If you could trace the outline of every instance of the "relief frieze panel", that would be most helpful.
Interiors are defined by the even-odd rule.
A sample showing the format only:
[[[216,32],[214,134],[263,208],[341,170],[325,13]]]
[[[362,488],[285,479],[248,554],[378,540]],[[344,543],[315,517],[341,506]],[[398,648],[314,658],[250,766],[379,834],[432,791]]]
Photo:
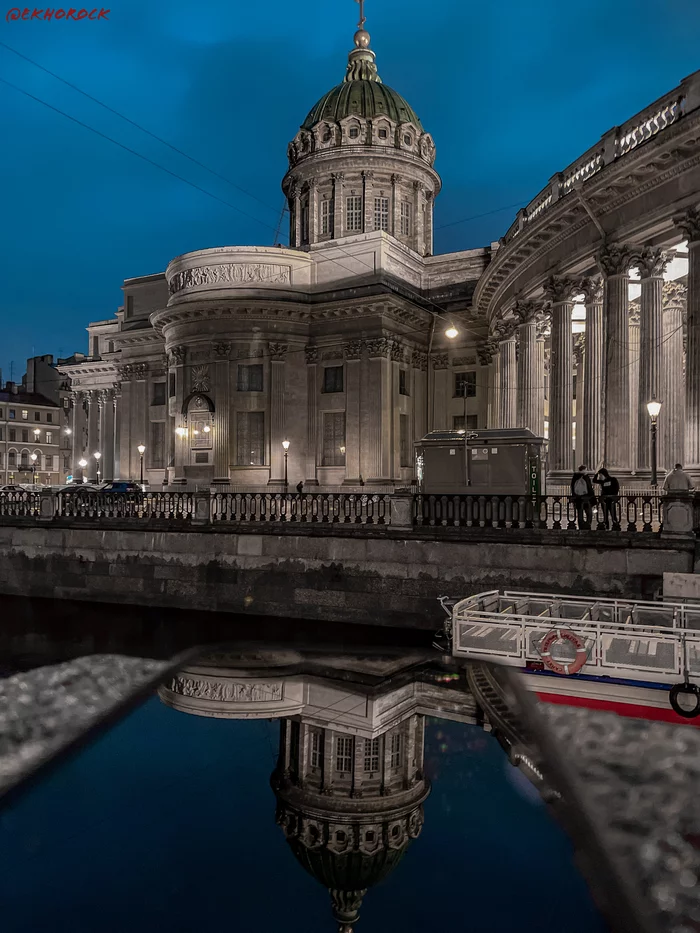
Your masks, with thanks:
[[[289,284],[291,280],[291,266],[262,263],[222,263],[209,266],[204,266],[186,270],[176,273],[169,282],[169,292],[171,296],[185,289],[205,286],[226,285],[262,285]]]
[[[281,701],[283,697],[283,685],[274,683],[240,683],[228,681],[207,681],[181,676],[172,677],[169,687],[170,691],[182,696],[216,701],[235,702],[268,702]]]

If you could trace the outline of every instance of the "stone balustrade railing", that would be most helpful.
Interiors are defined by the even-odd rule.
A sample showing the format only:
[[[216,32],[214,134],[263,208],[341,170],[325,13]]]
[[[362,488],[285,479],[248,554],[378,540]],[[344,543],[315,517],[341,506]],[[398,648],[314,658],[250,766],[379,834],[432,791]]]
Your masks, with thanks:
[[[700,108],[700,72],[695,72],[674,89],[628,120],[622,126],[612,128],[593,146],[561,172],[555,174],[546,187],[535,196],[526,207],[519,211],[513,223],[500,242],[502,246],[507,245],[530,223],[534,221],[558,201],[572,192],[576,186],[618,159],[623,157],[654,136],[676,122],[685,114]]]
[[[108,526],[117,522],[157,523],[159,527],[179,529],[186,525],[207,526],[216,531],[229,527],[274,525],[279,526],[392,526],[398,529],[536,529],[546,531],[589,531],[616,533],[672,533],[689,534],[700,527],[700,496],[670,497],[651,494],[621,495],[612,505],[598,498],[591,503],[591,513],[581,512],[570,495],[523,496],[462,494],[450,495],[421,495],[410,492],[380,493],[216,493],[184,491],[138,494],[102,493],[0,492],[0,524],[65,523],[94,523]]]

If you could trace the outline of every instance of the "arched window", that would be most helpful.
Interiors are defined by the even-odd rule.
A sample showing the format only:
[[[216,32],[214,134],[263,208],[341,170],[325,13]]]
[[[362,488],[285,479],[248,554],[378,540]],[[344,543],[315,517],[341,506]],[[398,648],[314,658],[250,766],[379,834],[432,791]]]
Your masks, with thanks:
[[[16,468],[17,464],[17,451],[13,449],[8,451],[8,469]]]
[[[20,465],[22,469],[29,469],[29,450],[23,449],[20,456]]]

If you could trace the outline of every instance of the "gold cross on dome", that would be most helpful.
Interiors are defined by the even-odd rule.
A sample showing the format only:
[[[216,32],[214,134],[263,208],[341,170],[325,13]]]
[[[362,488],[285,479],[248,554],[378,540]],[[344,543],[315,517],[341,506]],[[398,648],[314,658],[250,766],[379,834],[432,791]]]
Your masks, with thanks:
[[[355,0],[359,3],[360,9],[360,20],[358,24],[358,28],[361,29],[363,28],[366,21],[364,14],[364,0]]]

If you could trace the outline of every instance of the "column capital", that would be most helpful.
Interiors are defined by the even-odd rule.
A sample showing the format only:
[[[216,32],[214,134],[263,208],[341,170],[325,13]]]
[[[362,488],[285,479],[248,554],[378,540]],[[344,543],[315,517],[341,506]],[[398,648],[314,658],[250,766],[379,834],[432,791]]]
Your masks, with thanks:
[[[480,366],[489,366],[492,362],[495,351],[493,344],[488,341],[485,341],[477,347],[477,354]]]
[[[402,344],[397,340],[391,341],[390,353],[392,361],[400,363],[404,362],[404,349]]]
[[[700,242],[700,207],[693,207],[682,214],[676,215],[673,219],[675,224],[682,229],[690,244]]]
[[[72,402],[74,406],[79,402],[83,400],[84,396],[84,392],[81,390],[72,390],[70,396]]]
[[[331,173],[331,179],[335,182],[341,182],[343,181],[345,176],[343,172],[338,172],[334,173]]]
[[[603,299],[603,280],[601,276],[587,276],[582,279],[581,286],[581,290],[584,296],[586,305],[602,303]]]
[[[666,270],[673,257],[673,252],[667,252],[660,248],[655,248],[647,245],[637,252],[635,256],[635,263],[640,273],[641,279],[656,277],[661,278]]]
[[[515,339],[515,334],[519,321],[511,319],[512,320],[501,320],[496,322],[492,325],[491,332],[492,337],[500,344]]]
[[[575,294],[580,293],[581,289],[581,279],[577,277],[553,275],[551,275],[544,284],[544,291],[546,298],[550,300],[553,304],[558,304],[572,302]]]
[[[186,357],[186,347],[182,346],[176,346],[169,349],[169,364],[174,366],[175,365],[184,364]]]
[[[402,176],[398,174],[395,173],[391,175],[391,182],[393,186],[402,182]]]
[[[270,357],[273,362],[285,362],[287,351],[288,353],[288,345],[277,343],[269,343],[268,350]]]
[[[540,302],[529,300],[517,300],[513,309],[513,313],[519,325],[535,323],[538,315],[542,313],[542,306]]]
[[[599,251],[597,256],[597,260],[603,274],[606,278],[614,276],[625,276],[629,274],[630,266],[634,264],[635,254],[628,246],[620,244],[608,244]]]
[[[412,367],[424,372],[427,370],[427,354],[418,350],[413,350],[411,357],[411,363]]]
[[[448,369],[449,365],[449,358],[447,353],[438,353],[432,355],[432,362],[434,370],[444,370]]]
[[[307,345],[304,350],[305,354],[306,364],[309,365],[314,365],[318,363],[318,353],[319,355],[318,347],[310,345]]]
[[[537,339],[545,339],[551,335],[551,317],[548,309],[545,311],[537,322]]]
[[[361,359],[363,344],[361,340],[355,340],[351,341],[343,347],[343,353],[346,361],[356,361]]]
[[[686,309],[687,295],[687,286],[679,281],[669,281],[663,283],[662,292],[662,302],[663,310],[679,310],[683,311]]]
[[[374,178],[375,173],[373,171],[367,170],[363,170],[361,173],[362,177],[366,179],[366,180],[370,180]]]
[[[382,337],[366,340],[365,345],[371,358],[382,357],[386,357],[389,353],[391,349],[391,341],[386,338]]]

